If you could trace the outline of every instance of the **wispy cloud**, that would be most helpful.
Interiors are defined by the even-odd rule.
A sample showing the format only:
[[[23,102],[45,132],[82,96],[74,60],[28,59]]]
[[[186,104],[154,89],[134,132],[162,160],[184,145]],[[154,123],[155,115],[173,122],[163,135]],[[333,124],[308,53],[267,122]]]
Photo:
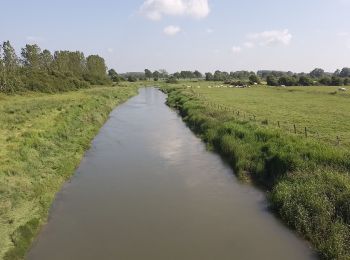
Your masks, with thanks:
[[[42,37],[36,36],[27,36],[26,39],[26,41],[32,44],[36,43],[40,43],[46,40]]]
[[[243,49],[239,46],[234,46],[231,48],[232,52],[236,54],[241,52],[242,50]]]
[[[277,30],[265,31],[258,33],[249,34],[248,37],[250,40],[262,46],[281,45],[289,45],[292,39],[292,35],[287,28],[284,30]]]
[[[181,31],[181,28],[177,26],[170,25],[170,26],[165,27],[163,31],[166,35],[171,36],[173,36],[177,34]]]
[[[343,32],[338,32],[337,35],[339,37],[349,37],[350,35],[350,33],[345,31],[341,31]]]
[[[244,47],[250,49],[255,47],[255,43],[253,42],[245,42],[244,45]]]
[[[108,49],[107,47],[107,52],[110,53],[114,53],[114,49],[110,47]]]
[[[140,12],[148,18],[155,21],[161,20],[163,16],[187,16],[192,17],[198,19],[204,18],[209,15],[210,11],[208,0],[146,0],[140,8]]]
[[[208,34],[211,34],[215,31],[211,28],[207,28],[206,31]]]

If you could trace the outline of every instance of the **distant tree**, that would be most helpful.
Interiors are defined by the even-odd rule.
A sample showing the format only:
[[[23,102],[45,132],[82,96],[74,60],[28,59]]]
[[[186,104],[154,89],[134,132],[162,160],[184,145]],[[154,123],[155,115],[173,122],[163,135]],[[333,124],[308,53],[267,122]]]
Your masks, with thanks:
[[[319,68],[315,68],[314,70],[310,72],[310,76],[316,78],[320,78],[324,76],[325,74],[324,70]]]
[[[340,76],[340,71],[338,68],[333,74],[333,76]]]
[[[202,73],[201,73],[197,70],[193,73],[196,78],[202,78],[203,77]]]
[[[86,66],[87,72],[85,76],[86,80],[93,84],[104,84],[108,80],[106,72],[107,68],[105,61],[103,58],[97,55],[91,55],[87,57],[86,62]]]
[[[178,83],[178,80],[173,76],[169,77],[166,81],[166,83],[174,84]]]
[[[25,67],[32,69],[39,69],[40,67],[40,58],[41,50],[38,45],[34,44],[35,45],[31,45],[27,44],[21,51],[22,58],[22,62]]]
[[[339,76],[343,78],[346,77],[350,77],[350,68],[345,68],[347,67],[344,68],[340,71]]]
[[[6,71],[12,71],[18,68],[19,66],[19,60],[16,54],[15,50],[12,46],[9,41],[5,41],[2,46],[3,52],[3,63]]]
[[[95,74],[100,74],[103,69],[106,75],[106,67],[104,64],[104,60],[97,55],[93,55],[89,56],[91,58],[85,59],[84,53],[77,51],[73,52],[69,51],[56,51],[54,54],[53,68],[58,71],[67,75],[73,75],[81,79],[84,74],[90,75]],[[104,68],[98,67],[100,64],[104,65]],[[96,67],[97,71],[94,70]]]
[[[168,78],[169,74],[168,73],[165,69],[161,69],[157,71],[159,71],[159,77],[164,79]]]
[[[149,69],[145,69],[145,76],[149,81],[152,77],[152,73]]]
[[[214,81],[223,81],[227,79],[228,79],[229,75],[227,72],[222,72],[218,70],[214,72]]]
[[[214,77],[212,73],[208,72],[206,73],[205,74],[205,79],[206,81],[210,81],[214,80]]]
[[[154,71],[152,76],[153,76],[154,81],[158,81],[160,77],[160,72],[158,71]]]
[[[310,77],[306,76],[301,76],[299,79],[299,80],[298,84],[302,86],[311,86],[313,85],[313,81]]]
[[[180,72],[181,78],[186,79],[191,79],[195,78],[195,76],[193,72],[191,71],[182,71]]]
[[[14,92],[22,87],[22,82],[20,78],[19,71],[20,65],[19,60],[16,54],[15,50],[12,46],[9,41],[5,41],[2,45],[2,49],[1,66],[0,73],[1,71],[0,78],[0,91],[3,92]]]
[[[256,83],[260,83],[260,81],[259,77],[255,74],[251,74],[249,77],[249,82],[252,84]]]
[[[346,78],[343,80],[343,84],[347,86],[350,85],[350,78],[348,78],[350,77]]]
[[[319,81],[319,83],[325,86],[330,86],[332,83],[332,79],[330,77],[326,76],[322,77]]]
[[[46,49],[40,53],[40,68],[43,70],[50,71],[51,68],[53,63],[53,56],[49,50]]]
[[[296,79],[296,78],[288,76],[283,76],[279,78],[278,83],[280,85],[290,86],[294,86],[298,85],[298,83]]]
[[[178,72],[174,73],[173,75],[176,79],[180,79],[181,78],[181,74]]]
[[[333,76],[331,80],[331,85],[334,86],[339,86],[343,85],[343,81],[342,78],[341,78],[338,76]]]
[[[127,80],[130,82],[136,82],[137,80],[137,78],[135,76],[129,75]]]
[[[109,71],[108,69],[108,75],[113,82],[119,82],[120,80],[120,78],[118,74],[114,69],[110,69]]]
[[[278,85],[278,80],[275,76],[271,75],[268,75],[266,79],[267,80],[267,84],[270,86],[278,86],[279,84]]]

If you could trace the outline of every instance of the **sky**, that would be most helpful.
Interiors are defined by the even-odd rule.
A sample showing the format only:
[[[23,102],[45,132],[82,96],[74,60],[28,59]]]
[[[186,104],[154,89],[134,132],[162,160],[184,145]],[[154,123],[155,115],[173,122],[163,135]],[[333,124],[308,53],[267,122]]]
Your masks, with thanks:
[[[82,51],[87,55],[98,54],[105,58],[109,68],[114,68],[118,72],[142,71],[146,68],[153,70],[164,69],[171,73],[182,70],[198,70],[202,72],[221,70],[229,71],[244,70],[256,71],[263,69],[269,69],[299,72],[309,72],[314,68],[319,67],[331,72],[343,67],[350,67],[350,0],[133,0],[0,0],[0,41],[10,40],[19,53],[24,44],[37,43],[42,49]]]

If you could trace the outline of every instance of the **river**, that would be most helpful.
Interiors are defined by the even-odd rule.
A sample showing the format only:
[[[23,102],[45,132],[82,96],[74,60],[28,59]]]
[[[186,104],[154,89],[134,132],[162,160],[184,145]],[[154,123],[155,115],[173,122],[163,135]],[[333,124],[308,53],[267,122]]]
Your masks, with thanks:
[[[299,238],[268,211],[264,194],[255,188],[241,183],[237,180],[230,167],[223,162],[218,155],[206,150],[205,144],[188,129],[176,112],[165,105],[166,95],[154,88],[142,88],[139,94],[115,109],[92,143],[75,174],[57,195],[50,212],[48,223],[43,228],[26,258],[30,260],[87,260],[91,259],[150,260],[240,260],[251,259],[274,260],[317,259],[307,243]]]

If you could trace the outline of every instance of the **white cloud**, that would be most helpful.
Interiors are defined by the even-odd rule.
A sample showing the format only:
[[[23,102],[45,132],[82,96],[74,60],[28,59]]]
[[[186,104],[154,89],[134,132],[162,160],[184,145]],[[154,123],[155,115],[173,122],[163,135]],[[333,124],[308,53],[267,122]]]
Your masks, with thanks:
[[[209,28],[207,28],[206,32],[209,34],[213,33],[215,31],[213,29]]]
[[[249,49],[254,48],[255,47],[255,43],[251,42],[246,42],[244,43],[244,47],[245,47]]]
[[[114,49],[112,48],[107,48],[107,52],[110,53],[114,53]]]
[[[44,41],[44,38],[43,37],[35,36],[27,36],[26,39],[29,43],[33,44],[38,43],[40,43]]]
[[[140,8],[140,12],[148,18],[156,21],[161,20],[163,16],[189,16],[198,19],[205,18],[210,12],[209,3],[208,5],[208,0],[146,0]]]
[[[350,36],[349,32],[348,32],[342,31],[344,32],[338,32],[337,35],[339,37],[346,37]]]
[[[171,36],[173,36],[177,34],[181,31],[181,28],[177,26],[170,25],[170,26],[165,27],[163,31],[166,35]]]
[[[233,53],[240,53],[242,50],[243,49],[239,46],[233,46],[231,50],[232,50]]]
[[[283,45],[289,45],[291,41],[292,37],[292,35],[287,28],[285,30],[278,31],[280,30],[264,31],[259,33],[249,34],[248,37],[251,40],[262,46],[278,45],[282,44]]]

